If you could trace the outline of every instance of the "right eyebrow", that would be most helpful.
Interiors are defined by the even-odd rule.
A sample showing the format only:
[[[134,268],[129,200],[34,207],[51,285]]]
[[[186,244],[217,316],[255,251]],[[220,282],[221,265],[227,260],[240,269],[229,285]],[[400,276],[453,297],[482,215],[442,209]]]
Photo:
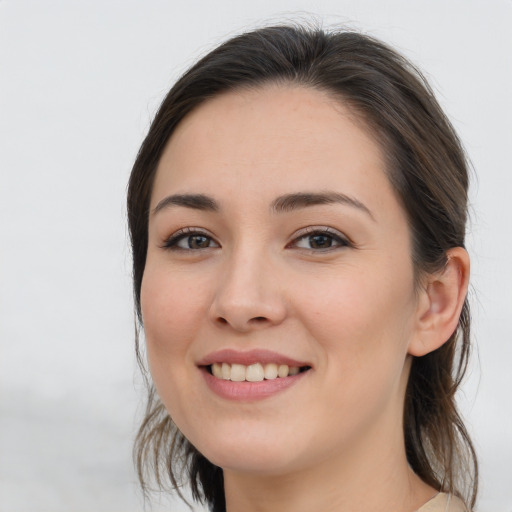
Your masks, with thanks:
[[[166,197],[160,201],[152,211],[153,216],[162,210],[172,206],[180,206],[205,211],[219,212],[220,208],[217,202],[212,198],[203,194],[174,194]]]

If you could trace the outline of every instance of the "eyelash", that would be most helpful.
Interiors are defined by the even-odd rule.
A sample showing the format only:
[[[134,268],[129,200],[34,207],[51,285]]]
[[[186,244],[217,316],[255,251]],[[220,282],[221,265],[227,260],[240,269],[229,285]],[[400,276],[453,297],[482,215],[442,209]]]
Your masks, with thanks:
[[[187,249],[178,246],[178,243],[182,240],[195,236],[201,236],[208,239],[213,240],[213,238],[207,233],[203,231],[193,228],[183,228],[178,231],[169,237],[164,243],[162,247],[173,251],[194,251],[206,249],[211,247],[196,249],[189,248]]]
[[[331,242],[337,244],[323,249],[302,248],[305,250],[313,253],[324,252],[329,252],[340,248],[353,246],[353,244],[345,237],[331,228],[325,227],[308,227],[297,235],[291,243],[286,246],[288,248],[291,244],[296,245],[298,241],[316,236],[320,236],[327,237],[333,241]]]
[[[313,253],[323,253],[328,252],[345,247],[352,247],[353,245],[348,239],[344,237],[338,232],[330,228],[309,227],[304,230],[289,243],[286,248],[292,247],[302,240],[316,236],[321,236],[329,238],[335,244],[327,248],[318,249],[306,248],[301,249]],[[174,251],[200,251],[212,248],[221,247],[215,242],[218,246],[192,249],[191,247],[185,248],[177,246],[183,240],[196,236],[200,236],[213,241],[213,238],[206,232],[193,228],[183,228],[172,235],[163,243],[162,248]]]

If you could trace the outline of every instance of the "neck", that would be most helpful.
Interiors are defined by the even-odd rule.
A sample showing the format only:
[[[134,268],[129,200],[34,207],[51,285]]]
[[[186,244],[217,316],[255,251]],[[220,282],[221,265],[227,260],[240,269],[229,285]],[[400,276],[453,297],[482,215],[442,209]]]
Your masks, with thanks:
[[[246,512],[262,512],[279,510],[281,512],[309,512],[313,510],[321,510],[325,512],[381,512],[385,510],[396,512],[413,512],[435,495],[436,490],[428,486],[417,477],[408,466],[404,453],[380,460],[373,456],[353,458],[344,456],[345,461],[333,465],[331,459],[314,467],[281,475],[257,475],[233,472],[225,469],[224,474],[227,512],[234,512],[242,510]]]

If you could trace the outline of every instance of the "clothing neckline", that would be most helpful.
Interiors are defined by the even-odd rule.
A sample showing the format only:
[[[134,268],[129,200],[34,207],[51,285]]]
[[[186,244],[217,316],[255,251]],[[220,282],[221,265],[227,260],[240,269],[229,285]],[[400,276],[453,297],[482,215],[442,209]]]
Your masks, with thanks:
[[[419,508],[416,512],[467,512],[467,509],[462,500],[458,498],[450,493],[439,492]]]
[[[438,500],[439,496],[441,496],[445,494],[445,493],[439,491],[435,494],[418,509],[417,510],[416,512],[422,512],[424,508],[436,503]]]

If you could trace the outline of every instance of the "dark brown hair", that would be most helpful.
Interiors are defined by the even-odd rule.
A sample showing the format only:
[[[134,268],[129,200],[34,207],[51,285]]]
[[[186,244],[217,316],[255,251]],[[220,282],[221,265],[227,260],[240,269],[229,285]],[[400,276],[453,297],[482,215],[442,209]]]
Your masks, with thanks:
[[[381,42],[359,33],[287,25],[263,28],[234,37],[205,56],[181,77],[165,98],[140,149],[131,174],[128,191],[128,215],[133,255],[133,276],[136,311],[141,326],[140,290],[145,264],[148,239],[148,214],[153,181],[161,154],[173,131],[184,117],[208,99],[227,91],[273,83],[292,84],[325,91],[353,109],[375,136],[386,158],[388,176],[406,212],[413,242],[413,260],[417,277],[443,268],[448,249],[464,245],[467,210],[468,170],[465,155],[457,136],[421,73],[403,57]],[[466,370],[470,346],[470,314],[466,298],[456,331],[438,350],[413,360],[405,399],[403,425],[408,462],[417,475],[434,488],[459,495],[472,507],[475,503],[478,475],[478,468],[474,449],[463,422],[456,408],[455,395]],[[194,499],[207,502],[213,512],[225,511],[222,469],[211,463],[188,442],[175,426],[148,379],[148,397],[146,413],[137,436],[134,451],[140,481],[144,489],[148,489],[148,476],[152,474],[161,488],[168,477],[177,491],[181,480],[190,483]],[[138,340],[136,347],[139,362],[144,370]]]

